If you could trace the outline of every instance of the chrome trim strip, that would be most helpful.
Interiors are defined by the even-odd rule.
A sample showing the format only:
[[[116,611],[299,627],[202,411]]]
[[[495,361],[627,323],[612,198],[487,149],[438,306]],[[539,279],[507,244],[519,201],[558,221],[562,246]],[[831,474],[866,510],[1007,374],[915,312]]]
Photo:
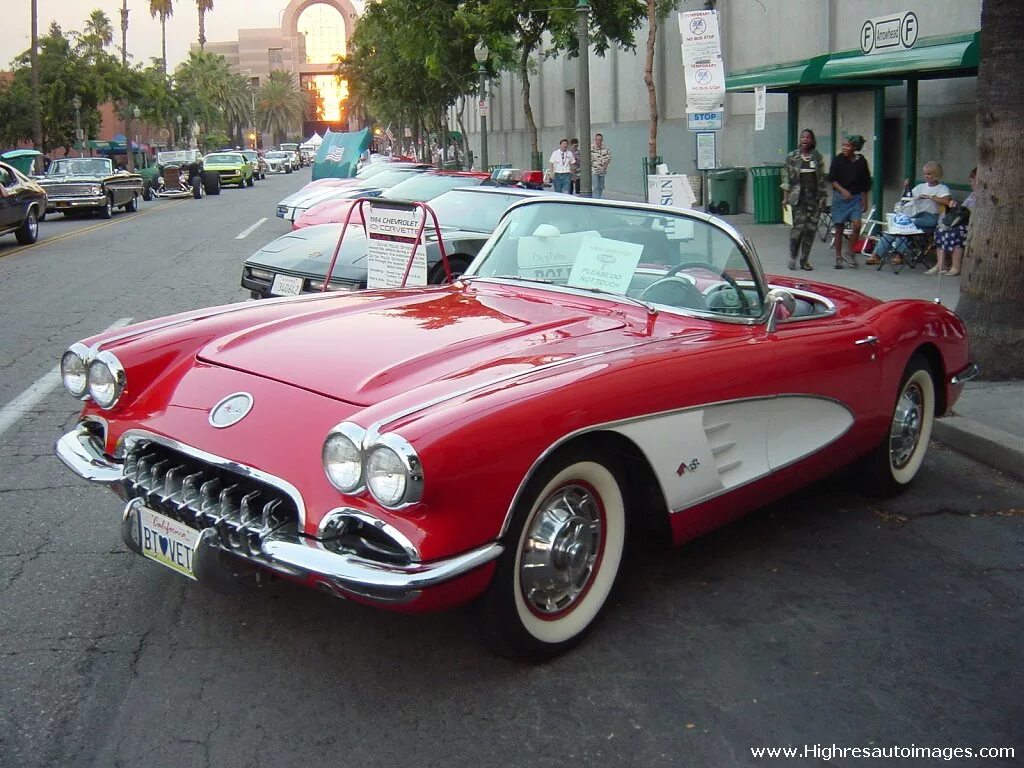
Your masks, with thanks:
[[[293,575],[319,577],[337,588],[367,597],[391,601],[407,596],[411,593],[455,579],[499,557],[504,548],[496,541],[460,555],[426,564],[418,563],[408,566],[389,565],[327,550],[322,543],[314,539],[273,533],[262,542],[261,551],[267,561],[261,565]]]
[[[650,419],[718,406],[746,402],[764,401],[790,397],[808,397],[836,403],[848,411],[850,410],[846,405],[837,399],[796,393],[789,393],[760,397],[740,398],[712,402],[659,412],[646,414],[610,422],[606,422],[588,426],[567,434],[552,444],[540,454],[523,477],[510,504],[498,536],[499,540],[505,536],[514,510],[527,483],[544,461],[556,450],[570,440],[585,433],[605,430]],[[728,488],[724,488],[677,510],[669,510],[670,516],[717,497],[769,476],[775,472],[807,457],[803,456],[789,463],[781,466],[765,475]],[[847,430],[820,448],[825,448],[846,434],[856,421],[854,418]],[[664,501],[665,493],[658,483]]]
[[[115,454],[119,459],[128,454],[135,443],[143,440],[153,442],[178,451],[228,471],[263,482],[276,488],[292,498],[297,508],[299,529],[304,531],[306,519],[306,509],[301,495],[295,486],[273,475],[237,462],[201,450],[175,440],[143,430],[129,430],[122,435]]]
[[[421,559],[419,551],[406,536],[393,526],[367,512],[347,507],[339,507],[331,510],[325,515],[320,524],[318,531],[318,538],[323,539],[326,528],[332,526],[340,518],[352,518],[376,528],[399,544],[414,563],[419,563]]]
[[[80,424],[72,431],[59,438],[54,445],[54,454],[74,473],[88,481],[106,484],[113,484],[122,478],[122,465],[106,458],[97,442],[84,425]]]
[[[950,385],[958,386],[977,377],[981,371],[980,366],[972,362],[961,371],[953,375],[950,379]]]

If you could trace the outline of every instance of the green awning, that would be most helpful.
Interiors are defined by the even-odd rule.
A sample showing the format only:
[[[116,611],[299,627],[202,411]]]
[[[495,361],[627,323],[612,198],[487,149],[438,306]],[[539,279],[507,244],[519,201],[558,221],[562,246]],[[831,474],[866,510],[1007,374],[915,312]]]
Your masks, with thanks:
[[[815,58],[778,64],[770,67],[753,69],[727,73],[726,78],[726,91],[752,91],[755,86],[765,86],[769,91],[778,90],[788,90],[818,83],[821,69],[828,57],[820,56]]]
[[[926,40],[914,48],[873,55],[864,55],[859,51],[848,51],[833,55],[823,66],[821,73],[823,79],[875,78],[947,76],[976,74],[979,61],[979,33]]]

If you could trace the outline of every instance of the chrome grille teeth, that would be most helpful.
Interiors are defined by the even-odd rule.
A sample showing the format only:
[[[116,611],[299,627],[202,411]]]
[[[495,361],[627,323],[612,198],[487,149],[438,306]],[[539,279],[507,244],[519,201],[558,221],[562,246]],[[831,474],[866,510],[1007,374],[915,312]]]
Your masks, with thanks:
[[[186,464],[180,464],[167,471],[164,477],[164,484],[163,493],[161,497],[162,502],[177,504],[181,497],[183,486],[183,476],[188,468]]]
[[[205,474],[201,471],[189,475],[183,479],[181,499],[178,504],[179,511],[183,510],[187,508],[197,509],[202,497],[199,483]]]

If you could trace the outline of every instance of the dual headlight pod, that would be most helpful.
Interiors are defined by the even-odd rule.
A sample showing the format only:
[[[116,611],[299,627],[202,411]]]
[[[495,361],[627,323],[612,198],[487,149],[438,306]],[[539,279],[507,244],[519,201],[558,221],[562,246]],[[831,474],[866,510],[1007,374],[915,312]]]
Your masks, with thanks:
[[[388,508],[397,508],[418,502],[422,496],[423,486],[422,467],[418,456],[407,440],[395,434],[381,435],[366,446],[366,432],[356,424],[343,422],[332,429],[326,438],[322,452],[324,470],[331,484],[343,493],[359,493],[365,488],[379,504]]]
[[[60,367],[62,381],[66,390],[76,398],[84,399],[88,396],[95,401],[98,406],[104,409],[112,408],[116,404],[124,390],[126,379],[125,371],[116,356],[109,352],[100,352],[93,357],[89,349],[77,342],[62,355]]]

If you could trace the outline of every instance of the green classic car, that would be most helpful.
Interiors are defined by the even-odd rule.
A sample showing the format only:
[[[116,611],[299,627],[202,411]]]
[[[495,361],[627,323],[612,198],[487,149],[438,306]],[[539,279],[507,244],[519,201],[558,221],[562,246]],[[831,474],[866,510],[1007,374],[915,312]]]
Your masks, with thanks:
[[[226,151],[207,154],[203,161],[203,167],[205,172],[215,172],[220,176],[221,185],[236,184],[241,187],[254,185],[254,167],[240,151]]]

